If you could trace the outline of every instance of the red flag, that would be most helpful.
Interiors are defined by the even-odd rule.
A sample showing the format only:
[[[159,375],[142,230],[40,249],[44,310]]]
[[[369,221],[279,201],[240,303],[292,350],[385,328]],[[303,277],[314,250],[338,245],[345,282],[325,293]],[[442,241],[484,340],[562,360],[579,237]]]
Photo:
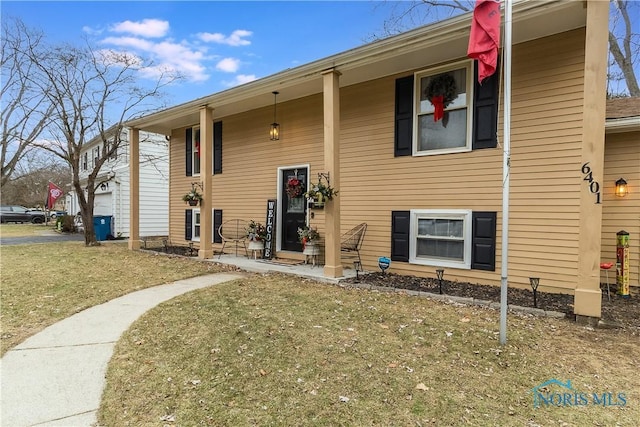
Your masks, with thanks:
[[[478,80],[480,84],[487,77],[491,76],[496,71],[500,36],[500,6],[499,1],[493,0],[477,0],[474,10],[468,47],[468,57],[478,59]]]
[[[63,195],[63,191],[57,186],[49,181],[48,187],[47,208],[52,209],[56,201]]]

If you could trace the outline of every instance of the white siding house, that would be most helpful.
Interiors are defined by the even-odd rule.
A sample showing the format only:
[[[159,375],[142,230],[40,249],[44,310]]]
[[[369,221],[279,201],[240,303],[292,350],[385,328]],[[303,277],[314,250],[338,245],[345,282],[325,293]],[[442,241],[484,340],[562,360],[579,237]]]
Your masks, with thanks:
[[[164,135],[142,132],[140,136],[140,236],[168,236],[168,189],[169,173],[168,142]],[[130,180],[128,135],[125,130],[122,135],[122,141],[115,156],[111,157],[104,163],[96,180],[96,189],[94,205],[94,216],[111,216],[112,234],[116,237],[129,237],[130,215]],[[83,188],[87,185],[86,178],[93,169],[96,158],[102,154],[102,140],[98,136],[86,144],[80,160],[80,177]],[[67,195],[67,206],[69,214],[74,215],[80,211],[80,207],[77,196],[73,188]]]

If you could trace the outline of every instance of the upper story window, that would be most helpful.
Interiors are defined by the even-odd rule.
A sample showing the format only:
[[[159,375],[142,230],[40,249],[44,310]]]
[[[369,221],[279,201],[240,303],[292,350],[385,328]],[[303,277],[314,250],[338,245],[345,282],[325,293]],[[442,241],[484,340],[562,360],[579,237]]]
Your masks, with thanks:
[[[85,171],[88,169],[88,154],[86,151],[82,157],[82,170]]]
[[[94,168],[97,164],[100,157],[100,147],[96,147],[92,149],[93,160],[93,164]]]
[[[192,171],[193,175],[200,174],[200,127],[194,127],[192,133]]]
[[[110,140],[105,143],[105,153],[109,153],[114,147],[116,143],[114,140]],[[114,150],[109,156],[108,154],[108,159],[116,159],[117,157],[117,150]]]
[[[472,120],[471,108],[473,96],[473,70],[471,61],[465,61],[451,65],[428,70],[416,74],[414,99],[416,99],[414,127],[414,154],[418,155],[441,154],[439,153],[466,151],[471,150]]]

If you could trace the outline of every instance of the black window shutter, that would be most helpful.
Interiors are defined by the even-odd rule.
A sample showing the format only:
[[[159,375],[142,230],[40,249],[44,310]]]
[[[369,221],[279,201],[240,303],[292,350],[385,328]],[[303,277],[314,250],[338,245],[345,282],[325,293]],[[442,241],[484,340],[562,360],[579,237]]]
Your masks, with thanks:
[[[186,211],[185,209],[185,240],[192,240],[192,222],[193,214],[191,209],[187,209]]]
[[[213,162],[214,168],[213,173],[218,174],[222,173],[222,122],[220,121],[218,122],[214,122],[213,127]]]
[[[219,227],[222,223],[222,210],[216,209],[214,209],[213,214],[213,243],[222,243],[222,239],[218,232]]]
[[[394,153],[395,157],[412,155],[413,116],[413,105],[414,75],[396,79],[395,106],[395,138]]]
[[[187,128],[185,133],[186,147],[185,145],[186,159],[186,176],[192,176],[192,161],[193,163],[192,156],[192,128]]]
[[[410,227],[410,211],[392,211],[391,242],[391,261],[398,261],[409,262],[409,249]]]
[[[474,97],[473,134],[472,149],[497,148],[498,105],[498,87],[499,83],[498,78],[499,70],[479,84],[477,80],[478,70],[477,61],[474,61]]]
[[[474,212],[472,214],[472,253],[471,268],[481,270],[495,271],[496,241],[496,212]]]

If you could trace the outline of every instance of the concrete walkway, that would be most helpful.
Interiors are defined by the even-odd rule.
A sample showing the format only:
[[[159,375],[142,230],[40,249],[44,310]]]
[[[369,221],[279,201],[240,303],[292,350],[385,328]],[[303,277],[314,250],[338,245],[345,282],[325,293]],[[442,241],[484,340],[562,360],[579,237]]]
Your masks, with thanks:
[[[105,383],[106,370],[116,342],[135,320],[148,310],[165,301],[187,292],[243,277],[241,273],[219,273],[183,280],[138,291],[80,312],[49,327],[7,352],[0,362],[0,425],[4,427],[43,426],[90,426],[98,421],[96,417]]]

